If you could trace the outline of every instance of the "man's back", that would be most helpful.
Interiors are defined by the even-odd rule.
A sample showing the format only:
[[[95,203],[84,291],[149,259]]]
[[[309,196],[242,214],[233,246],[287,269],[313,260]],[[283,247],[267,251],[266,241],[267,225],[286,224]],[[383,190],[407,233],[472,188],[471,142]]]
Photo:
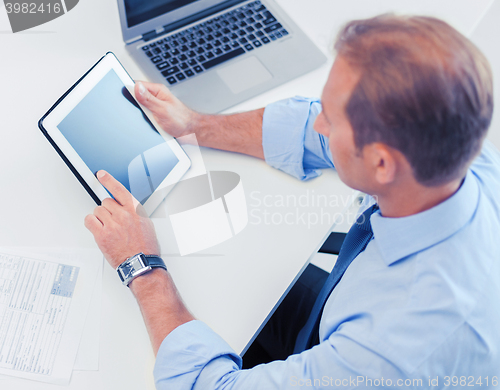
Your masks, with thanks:
[[[440,386],[447,376],[467,376],[474,373],[475,378],[498,375],[500,366],[499,333],[500,313],[497,309],[500,301],[500,247],[497,236],[500,229],[500,199],[496,194],[500,193],[500,154],[490,145],[485,145],[482,155],[476,159],[459,191],[445,202],[420,214],[402,218],[385,218],[377,214],[371,218],[375,238],[350,266],[339,285],[332,294],[324,312],[321,330],[322,341],[326,341],[343,356],[348,356],[345,367],[351,376],[360,373],[373,377],[423,379],[439,376]]]

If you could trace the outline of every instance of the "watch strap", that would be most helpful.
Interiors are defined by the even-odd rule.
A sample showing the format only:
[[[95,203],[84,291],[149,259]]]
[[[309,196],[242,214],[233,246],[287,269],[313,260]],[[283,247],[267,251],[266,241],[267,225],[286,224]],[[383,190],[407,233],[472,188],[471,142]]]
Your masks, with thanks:
[[[158,256],[154,255],[144,255],[144,256],[147,260],[149,266],[153,268],[162,268],[167,271],[167,268],[162,258]]]

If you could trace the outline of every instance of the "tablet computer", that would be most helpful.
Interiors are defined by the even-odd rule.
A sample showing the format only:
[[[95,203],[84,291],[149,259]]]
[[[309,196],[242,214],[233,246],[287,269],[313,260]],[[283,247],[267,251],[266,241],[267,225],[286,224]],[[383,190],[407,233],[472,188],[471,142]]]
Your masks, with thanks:
[[[95,175],[101,169],[106,170],[122,183],[145,208],[149,216],[152,214],[175,183],[179,181],[191,165],[189,158],[175,139],[157,127],[151,113],[137,102],[133,96],[134,82],[113,53],[109,52],[104,56],[57,101],[52,107],[39,121],[39,127],[48,140],[97,204],[110,195],[97,179]]]

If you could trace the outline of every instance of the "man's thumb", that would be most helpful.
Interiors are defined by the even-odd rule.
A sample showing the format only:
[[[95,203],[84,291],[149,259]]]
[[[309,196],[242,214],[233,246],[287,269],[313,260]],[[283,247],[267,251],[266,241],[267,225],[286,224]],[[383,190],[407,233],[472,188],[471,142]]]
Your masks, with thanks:
[[[139,102],[150,110],[154,112],[157,107],[158,109],[161,104],[160,100],[152,94],[150,92],[141,82],[137,82],[135,86],[135,93],[136,97]]]

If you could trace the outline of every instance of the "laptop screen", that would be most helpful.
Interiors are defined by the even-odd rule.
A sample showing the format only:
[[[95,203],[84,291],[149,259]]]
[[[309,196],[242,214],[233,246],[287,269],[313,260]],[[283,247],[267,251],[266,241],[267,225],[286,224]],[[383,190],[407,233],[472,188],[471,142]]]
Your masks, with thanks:
[[[146,1],[142,0],[125,0],[125,7],[128,27],[132,27],[146,21],[161,15],[195,2],[200,0],[150,0]]]

